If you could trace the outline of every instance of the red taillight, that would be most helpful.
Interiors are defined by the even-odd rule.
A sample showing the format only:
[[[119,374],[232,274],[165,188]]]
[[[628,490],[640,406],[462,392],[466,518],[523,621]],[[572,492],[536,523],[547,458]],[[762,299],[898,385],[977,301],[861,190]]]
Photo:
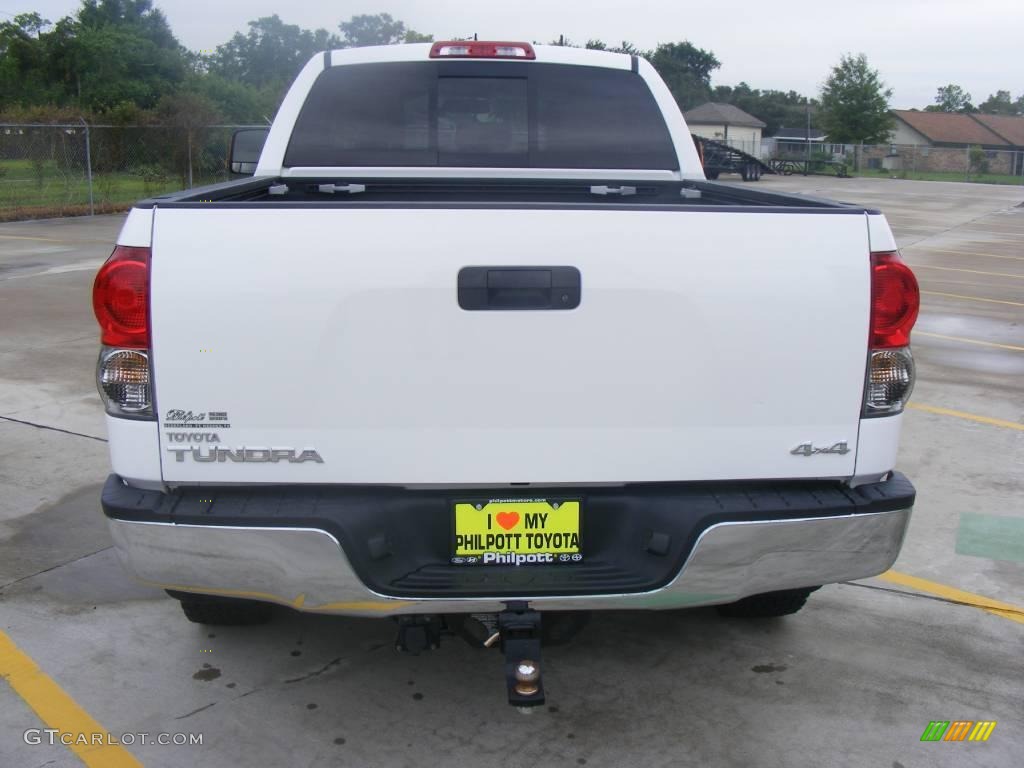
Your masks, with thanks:
[[[434,43],[429,54],[430,58],[482,58],[523,59],[534,60],[536,56],[533,47],[529,43],[517,42],[471,41],[443,41]]]
[[[909,345],[911,330],[918,316],[920,301],[918,284],[912,270],[900,260],[898,252],[872,253],[871,306],[871,349],[882,349],[902,347]]]
[[[101,329],[101,343],[106,346],[125,348],[149,348],[149,282],[150,248],[117,246],[97,274],[93,288],[93,309]]]

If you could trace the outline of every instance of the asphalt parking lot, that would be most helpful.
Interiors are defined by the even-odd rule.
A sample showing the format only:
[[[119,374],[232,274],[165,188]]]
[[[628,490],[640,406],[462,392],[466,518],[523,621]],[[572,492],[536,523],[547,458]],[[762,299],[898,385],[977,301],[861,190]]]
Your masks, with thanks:
[[[10,684],[0,684],[0,766],[378,766],[472,765],[539,766],[1005,766],[1020,765],[1024,734],[1024,188],[887,180],[765,177],[761,186],[867,204],[884,210],[922,286],[922,313],[912,340],[920,377],[904,425],[899,467],[918,485],[918,502],[903,551],[893,571],[883,577],[820,589],[800,614],[782,620],[723,620],[713,611],[599,614],[574,642],[546,652],[548,707],[527,717],[506,706],[498,653],[474,650],[456,638],[420,658],[395,654],[390,621],[298,615],[281,609],[271,626],[207,629],[186,622],[174,600],[128,580],[116,562],[97,501],[108,468],[103,415],[92,377],[98,343],[90,303],[91,280],[120,227],[121,216],[0,224],[0,671]],[[202,734],[202,745],[65,746],[26,743],[24,732],[49,727],[123,734]],[[921,742],[922,731],[933,720],[997,721],[988,742]]]

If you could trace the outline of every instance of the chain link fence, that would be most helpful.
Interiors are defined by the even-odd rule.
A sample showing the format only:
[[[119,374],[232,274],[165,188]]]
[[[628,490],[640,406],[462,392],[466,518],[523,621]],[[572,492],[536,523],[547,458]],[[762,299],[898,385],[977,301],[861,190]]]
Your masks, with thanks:
[[[33,124],[0,124],[0,220],[46,216],[57,216],[120,210],[140,199],[168,192],[228,180],[227,156],[233,131],[247,126],[218,125],[197,127],[181,126],[118,126],[88,125],[84,123],[53,125]]]
[[[81,124],[0,124],[0,220],[117,211],[140,199],[185,188],[228,180],[226,160],[232,134],[242,125],[182,126],[127,126],[91,125]],[[810,162],[811,172],[836,173],[840,168],[846,173],[868,177],[979,182],[1024,185],[1024,149],[992,150],[982,147],[939,147],[904,145],[841,145],[813,142],[810,151],[804,143],[728,141],[730,145],[768,161],[793,160],[793,169]]]
[[[956,181],[1020,185],[1024,185],[1024,148],[999,150],[976,146],[945,147],[891,144],[877,145],[848,145],[813,142],[809,149],[805,143],[765,140],[761,158],[781,166],[783,161],[791,161],[794,168],[810,161],[812,171],[829,173],[841,166],[848,174],[869,177],[940,181]]]
[[[843,148],[843,156],[859,175],[909,179],[981,182],[1024,185],[1024,149],[1010,150],[996,150],[979,146],[943,147],[889,144],[879,145],[847,146]]]

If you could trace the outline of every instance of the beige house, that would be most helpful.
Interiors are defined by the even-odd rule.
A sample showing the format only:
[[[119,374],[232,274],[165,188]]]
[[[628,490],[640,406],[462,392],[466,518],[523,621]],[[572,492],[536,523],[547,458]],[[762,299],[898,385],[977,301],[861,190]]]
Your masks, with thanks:
[[[765,122],[730,104],[709,102],[683,113],[691,133],[705,138],[719,141],[761,158],[761,147],[762,131],[766,126]]]

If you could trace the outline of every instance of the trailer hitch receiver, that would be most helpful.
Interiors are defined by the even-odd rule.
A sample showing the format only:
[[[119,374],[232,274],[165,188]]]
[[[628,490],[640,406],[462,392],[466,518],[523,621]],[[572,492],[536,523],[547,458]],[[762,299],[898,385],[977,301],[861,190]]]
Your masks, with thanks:
[[[397,650],[414,655],[439,648],[440,644],[442,624],[440,617],[431,615],[422,616],[398,616],[398,634],[396,642]]]
[[[544,690],[541,675],[541,614],[528,608],[526,602],[511,602],[506,604],[507,609],[498,614],[498,631],[500,635],[501,647],[505,658],[504,665],[509,703],[520,708],[536,707],[544,704]]]

